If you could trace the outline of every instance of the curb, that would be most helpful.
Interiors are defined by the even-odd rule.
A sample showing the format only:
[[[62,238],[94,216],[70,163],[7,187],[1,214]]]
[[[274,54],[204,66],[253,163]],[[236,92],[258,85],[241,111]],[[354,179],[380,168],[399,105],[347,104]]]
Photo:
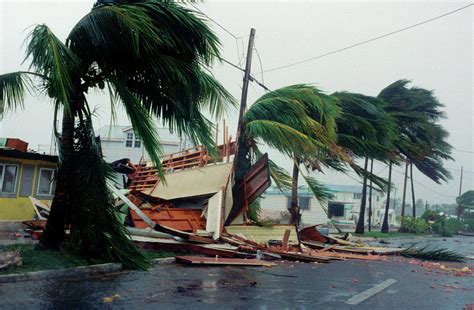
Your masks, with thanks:
[[[31,281],[48,279],[62,277],[84,277],[117,272],[129,270],[123,268],[122,264],[118,263],[107,263],[103,264],[76,267],[67,269],[47,270],[32,272],[28,272],[16,274],[0,275],[0,283],[10,283],[26,281]],[[168,258],[160,258],[151,260],[151,265],[154,266],[165,264],[171,264],[175,262],[175,257],[170,257]]]

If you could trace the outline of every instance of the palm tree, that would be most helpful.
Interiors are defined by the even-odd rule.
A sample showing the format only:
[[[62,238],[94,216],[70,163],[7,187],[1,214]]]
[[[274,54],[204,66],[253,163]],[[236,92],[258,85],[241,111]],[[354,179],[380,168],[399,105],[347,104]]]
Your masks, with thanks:
[[[115,115],[117,106],[124,108],[136,133],[140,137],[151,159],[159,169],[159,174],[163,176],[160,161],[161,150],[155,127],[154,117],[180,135],[187,135],[194,141],[213,148],[212,124],[200,111],[207,110],[214,116],[219,116],[233,100],[226,90],[213,78],[208,68],[219,55],[219,40],[206,24],[201,16],[179,4],[171,1],[144,0],[129,4],[98,2],[89,13],[76,24],[69,34],[65,43],[61,42],[46,25],[37,25],[29,36],[25,60],[31,61],[30,72],[16,72],[0,76],[0,94],[6,110],[23,106],[23,100],[26,89],[38,88],[52,99],[55,108],[54,123],[62,110],[62,131],[55,130],[59,152],[59,167],[56,178],[57,185],[48,222],[40,246],[48,249],[59,248],[63,239],[65,225],[70,224],[72,245],[83,254],[99,256],[121,262],[130,267],[143,267],[143,259],[127,237],[124,228],[117,221],[110,196],[105,184],[111,172],[102,158],[99,144],[95,139],[91,121],[92,114],[87,99],[88,90],[107,88],[110,94],[112,114]]]
[[[376,179],[368,169],[369,158],[384,161],[390,158],[390,152],[395,134],[395,125],[393,119],[383,110],[385,103],[379,99],[361,94],[345,92],[337,92],[332,95],[338,99],[342,110],[341,114],[337,120],[338,136],[338,145],[348,150],[354,159],[364,159],[364,168],[362,169],[354,164],[350,165],[355,171],[363,177],[363,183],[359,216],[355,233],[363,234],[365,223],[365,213],[367,197],[367,181],[369,177],[371,181],[371,187],[374,180],[382,187],[385,188],[385,184],[382,180]]]
[[[386,102],[385,111],[392,116],[396,123],[399,134],[394,142],[394,151],[405,158],[407,164],[414,164],[419,171],[437,183],[448,180],[450,176],[449,172],[443,167],[442,159],[450,159],[451,146],[446,141],[448,134],[440,125],[436,123],[444,114],[439,110],[442,106],[434,96],[432,91],[413,87],[407,88],[408,80],[399,80],[384,88],[377,97]],[[388,232],[388,227],[382,226],[382,232]],[[388,201],[384,221],[388,216]],[[391,174],[392,165],[390,165],[389,174]],[[413,176],[411,179],[413,190]],[[408,174],[408,165],[405,173]],[[413,215],[417,215],[414,211]]]
[[[257,99],[244,115],[243,120],[243,135],[245,143],[241,143],[239,153],[246,154],[245,160],[237,164],[236,176],[242,176],[250,165],[252,153],[258,159],[261,155],[258,143],[263,142],[287,156],[293,161],[293,177],[289,176],[285,171],[270,160],[271,176],[277,186],[281,189],[290,187],[292,192],[290,210],[292,223],[298,225],[300,215],[297,200],[298,179],[301,171],[300,166],[303,162],[306,167],[320,170],[323,165],[338,166],[325,158],[330,154],[335,154],[339,151],[336,144],[335,119],[339,111],[336,101],[313,86],[300,84],[284,87],[270,92]],[[320,183],[308,176],[303,176],[316,193],[316,197],[322,201],[329,199],[331,195]]]

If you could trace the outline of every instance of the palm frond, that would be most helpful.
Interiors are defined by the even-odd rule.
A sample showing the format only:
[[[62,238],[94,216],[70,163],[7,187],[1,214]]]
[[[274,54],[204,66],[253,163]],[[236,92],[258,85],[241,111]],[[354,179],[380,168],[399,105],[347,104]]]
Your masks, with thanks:
[[[305,175],[301,169],[300,170],[301,176],[302,176],[315,197],[321,204],[327,204],[328,201],[334,198],[334,194],[326,187],[320,182],[314,178],[308,175]]]
[[[292,158],[297,154],[315,153],[317,150],[317,146],[321,144],[317,141],[295,129],[290,126],[273,121],[263,120],[256,120],[250,122],[245,125],[245,135],[254,139],[260,139],[262,140],[271,147],[276,149]]]
[[[464,261],[464,256],[453,251],[446,249],[429,249],[426,247],[419,249],[412,247],[401,252],[401,255],[405,257],[437,261],[449,261],[460,262]]]
[[[124,106],[133,128],[135,132],[140,138],[151,160],[157,168],[160,178],[164,180],[164,172],[161,164],[162,148],[157,135],[157,131],[153,120],[146,109],[141,104],[134,94],[129,91],[128,88],[117,80],[111,80],[111,86],[114,88],[115,96],[119,97]]]
[[[235,100],[209,72],[207,67],[213,60],[219,57],[219,40],[202,19],[193,12],[180,4],[172,1],[145,1],[132,4],[110,4],[98,5],[75,26],[68,37],[67,44],[94,73],[94,82],[101,79],[118,80],[128,89],[149,112],[157,116],[162,123],[180,136],[187,136],[197,144],[202,143],[210,149],[214,148],[211,122],[201,113],[207,109],[213,117],[220,117],[223,113],[236,104]]]
[[[46,77],[45,86],[49,96],[60,101],[64,107],[64,112],[71,113],[70,102],[70,98],[73,88],[79,85],[73,85],[73,77],[77,78],[80,62],[77,56],[53,34],[51,30],[45,25],[37,25],[29,35],[25,60],[31,57],[30,69],[33,68],[35,72]]]
[[[386,193],[390,185],[387,180],[376,175],[368,171],[354,163],[350,165],[353,170],[358,176],[362,178],[367,177],[368,180],[371,181],[383,191]]]
[[[79,123],[75,131],[75,149],[73,161],[74,176],[71,180],[70,207],[71,233],[70,238],[72,246],[82,255],[89,257],[101,257],[107,260],[122,263],[126,268],[135,269],[146,269],[149,265],[144,256],[138,250],[129,237],[128,233],[123,224],[119,222],[118,211],[114,208],[113,198],[106,185],[106,179],[114,180],[114,172],[101,156],[101,151],[94,135],[90,115],[86,115]]]
[[[276,186],[280,192],[284,192],[285,190],[289,190],[291,187],[292,181],[291,177],[285,169],[279,166],[273,161],[270,158],[268,161],[269,164],[270,176]],[[253,146],[252,149],[256,157],[256,160],[260,159],[263,155],[257,146]]]
[[[24,108],[24,100],[26,91],[30,90],[33,86],[32,81],[28,73],[20,72],[14,72],[0,75],[0,119],[2,118],[5,112],[10,110],[14,110],[18,108]]]

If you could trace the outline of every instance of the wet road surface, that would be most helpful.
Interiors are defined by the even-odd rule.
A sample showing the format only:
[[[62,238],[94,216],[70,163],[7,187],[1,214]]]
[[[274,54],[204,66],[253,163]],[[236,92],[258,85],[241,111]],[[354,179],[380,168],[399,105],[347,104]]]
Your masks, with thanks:
[[[281,263],[271,268],[241,267],[193,267],[178,265],[160,265],[150,271],[144,272],[128,272],[86,279],[53,279],[41,281],[0,284],[0,309],[29,309],[33,308],[53,309],[226,309],[462,309],[468,304],[474,304],[474,275],[457,276],[439,272],[439,269],[428,270],[411,260],[395,257],[384,261],[339,261],[326,264],[302,263]],[[466,237],[457,237],[443,241],[437,238],[434,242],[453,248],[467,255],[474,255],[474,238]],[[376,294],[355,305],[347,304],[348,300],[363,292],[370,291],[378,285],[392,279],[397,281]],[[451,267],[474,267],[474,261],[471,260],[463,263],[447,264]]]

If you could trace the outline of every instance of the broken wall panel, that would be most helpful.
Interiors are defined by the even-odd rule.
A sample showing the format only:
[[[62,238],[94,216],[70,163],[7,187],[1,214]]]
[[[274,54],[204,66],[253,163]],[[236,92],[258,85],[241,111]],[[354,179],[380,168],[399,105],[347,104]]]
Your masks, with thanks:
[[[244,212],[252,202],[262,194],[271,184],[268,162],[268,156],[266,153],[249,169],[240,182],[234,185],[233,190],[233,203],[232,208],[226,220],[225,225],[230,225],[238,215]]]
[[[244,235],[249,239],[258,243],[263,244],[270,240],[284,240],[286,230],[289,230],[288,241],[289,244],[298,242],[295,227],[292,225],[274,225],[271,227],[262,227],[250,225],[232,225],[224,227],[227,232],[233,235]]]
[[[178,230],[189,232],[194,232],[198,230],[204,230],[206,226],[206,220],[201,216],[202,210],[198,209],[165,208],[161,208],[160,210],[144,209],[141,210],[144,214],[156,224],[158,224]],[[130,210],[132,220],[136,228],[146,228],[149,226],[141,217],[137,215],[135,211]]]

